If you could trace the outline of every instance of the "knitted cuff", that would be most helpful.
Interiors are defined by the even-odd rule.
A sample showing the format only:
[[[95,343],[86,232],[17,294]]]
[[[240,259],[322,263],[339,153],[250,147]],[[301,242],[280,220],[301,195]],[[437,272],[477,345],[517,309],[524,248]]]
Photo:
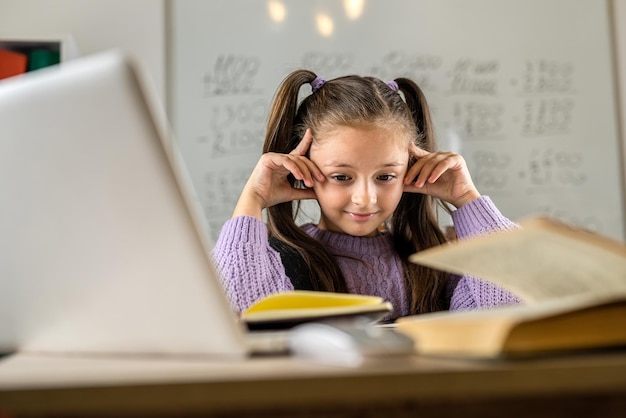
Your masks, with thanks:
[[[452,216],[458,240],[471,236],[486,234],[495,230],[512,229],[517,227],[517,225],[501,214],[499,210],[488,196],[482,196],[455,210],[452,214]]]

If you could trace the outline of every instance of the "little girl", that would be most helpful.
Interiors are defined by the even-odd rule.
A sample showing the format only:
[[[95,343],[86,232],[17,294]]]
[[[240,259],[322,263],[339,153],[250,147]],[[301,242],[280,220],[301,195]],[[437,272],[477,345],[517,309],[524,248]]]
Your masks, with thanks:
[[[240,312],[262,297],[281,291],[308,289],[382,296],[394,306],[393,317],[444,310],[474,309],[521,302],[517,297],[494,285],[475,278],[455,276],[408,262],[410,254],[447,242],[437,220],[434,206],[436,202],[455,206],[452,215],[457,239],[496,230],[516,228],[515,224],[503,216],[488,197],[480,195],[473,183],[463,157],[451,152],[436,152],[432,123],[427,103],[421,90],[413,81],[403,78],[387,83],[371,77],[348,76],[326,81],[307,69],[290,73],[280,86],[272,106],[262,155],[243,189],[231,219],[225,223],[212,253],[234,310]],[[297,225],[295,221],[302,199],[314,199],[319,203],[320,215],[317,224]],[[300,87],[311,84],[312,93],[299,103]],[[263,220],[263,210],[267,214],[267,226]]]

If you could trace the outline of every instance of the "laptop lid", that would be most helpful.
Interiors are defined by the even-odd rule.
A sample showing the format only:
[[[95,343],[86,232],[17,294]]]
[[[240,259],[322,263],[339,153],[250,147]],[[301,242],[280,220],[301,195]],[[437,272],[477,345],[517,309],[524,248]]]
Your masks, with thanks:
[[[83,58],[0,82],[0,303],[0,350],[58,351],[107,353],[244,355],[246,351],[243,329],[230,308],[211,260],[203,217],[178,150],[167,128],[162,107],[128,58],[118,52],[107,52]]]

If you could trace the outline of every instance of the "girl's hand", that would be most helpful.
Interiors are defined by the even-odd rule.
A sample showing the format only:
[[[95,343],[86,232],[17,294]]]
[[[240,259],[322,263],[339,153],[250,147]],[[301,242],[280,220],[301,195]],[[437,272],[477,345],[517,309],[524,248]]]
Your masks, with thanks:
[[[315,181],[323,182],[325,178],[317,166],[305,156],[312,142],[313,136],[308,128],[300,143],[290,154],[273,153],[269,152],[262,155],[246,183],[233,213],[233,217],[245,215],[252,216],[262,219],[262,210],[280,203],[303,199],[315,199],[316,195],[312,188]],[[298,180],[302,180],[308,189],[294,189],[288,180],[289,173]]]
[[[405,192],[421,193],[433,196],[451,204],[458,208],[481,196],[473,183],[465,161],[462,156],[452,152],[440,152],[430,153],[421,149],[412,143],[409,152],[418,159],[408,170],[404,180]]]

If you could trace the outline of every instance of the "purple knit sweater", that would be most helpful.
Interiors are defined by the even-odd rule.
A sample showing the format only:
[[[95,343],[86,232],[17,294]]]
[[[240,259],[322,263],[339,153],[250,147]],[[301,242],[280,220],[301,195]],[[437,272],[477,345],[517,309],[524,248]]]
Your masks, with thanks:
[[[227,220],[212,252],[226,292],[235,311],[240,312],[262,297],[281,291],[294,290],[290,280],[286,275],[279,253],[269,246],[266,225],[255,217],[242,216]],[[305,232],[322,243],[333,252],[344,254],[349,257],[337,257],[337,261],[345,277],[347,286],[351,293],[379,296],[391,302],[394,307],[393,317],[409,315],[409,303],[403,284],[403,272],[401,262],[394,250],[390,233],[384,233],[376,237],[356,237],[344,234],[320,230],[311,223],[301,226]],[[486,308],[504,304],[520,303],[520,299],[503,289],[479,279],[464,276],[451,278],[450,295],[450,310]],[[458,239],[502,229],[511,229],[518,226],[503,216],[487,196],[483,196],[454,211],[452,217]]]

